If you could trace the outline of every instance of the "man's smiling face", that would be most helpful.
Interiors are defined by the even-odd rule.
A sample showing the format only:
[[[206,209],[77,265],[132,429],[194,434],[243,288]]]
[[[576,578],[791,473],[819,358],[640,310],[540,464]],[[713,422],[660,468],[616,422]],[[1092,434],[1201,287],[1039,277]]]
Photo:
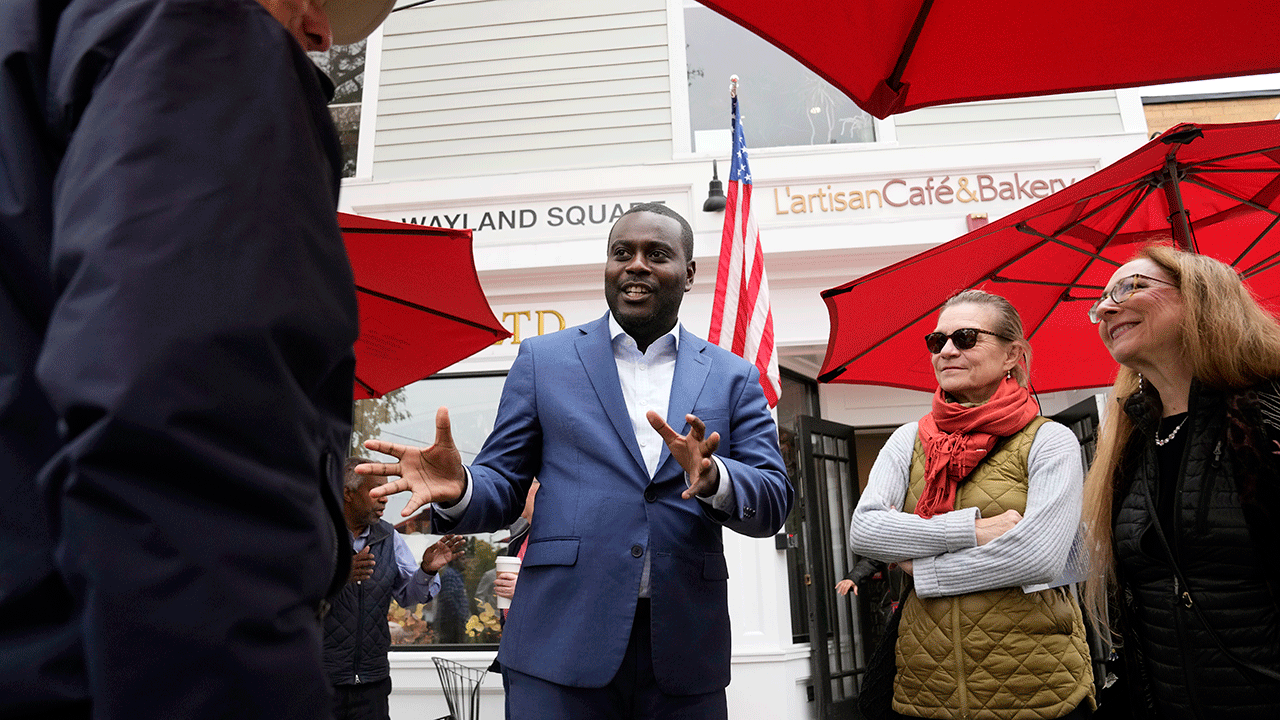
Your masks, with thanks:
[[[680,305],[684,294],[692,287],[696,264],[686,257],[682,243],[680,223],[673,218],[650,212],[635,212],[621,217],[611,231],[605,271],[605,294],[608,305],[616,320],[642,350],[676,325]]]

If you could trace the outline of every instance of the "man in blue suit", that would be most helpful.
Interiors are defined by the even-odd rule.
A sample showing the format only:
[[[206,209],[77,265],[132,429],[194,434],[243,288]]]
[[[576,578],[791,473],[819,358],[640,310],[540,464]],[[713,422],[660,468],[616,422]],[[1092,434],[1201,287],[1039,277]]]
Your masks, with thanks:
[[[779,450],[777,433],[754,368],[748,362],[692,335],[678,325],[678,309],[695,276],[692,229],[682,217],[662,204],[634,206],[610,231],[604,290],[610,312],[595,322],[523,342],[506,382],[493,431],[473,464],[464,468],[452,441],[446,408],[438,410],[436,444],[423,449],[370,440],[366,447],[395,456],[399,463],[361,465],[356,472],[401,477],[383,486],[379,494],[413,490],[405,514],[434,501],[436,532],[472,533],[498,530],[516,519],[531,481],[540,480],[538,507],[498,657],[503,667],[510,718],[725,718],[727,713],[724,689],[730,681],[731,638],[721,526],[752,537],[772,536],[783,524],[794,498]]]

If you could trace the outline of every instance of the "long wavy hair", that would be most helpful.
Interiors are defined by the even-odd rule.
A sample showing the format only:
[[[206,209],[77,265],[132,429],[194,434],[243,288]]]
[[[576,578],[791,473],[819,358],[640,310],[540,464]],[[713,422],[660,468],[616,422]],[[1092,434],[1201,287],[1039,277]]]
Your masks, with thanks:
[[[1012,343],[1021,349],[1021,359],[1010,372],[1013,379],[1022,387],[1028,388],[1031,358],[1031,345],[1024,335],[1024,328],[1020,316],[1009,300],[999,295],[976,289],[969,289],[960,292],[947,300],[943,305],[940,312],[957,305],[972,304],[988,307],[993,311],[995,326],[990,330],[1004,337],[1012,339]]]
[[[1260,306],[1232,267],[1212,258],[1159,244],[1145,247],[1132,259],[1147,258],[1165,270],[1181,293],[1185,313],[1181,323],[1182,352],[1194,379],[1212,388],[1222,390],[1242,389],[1280,375],[1280,323]],[[1121,365],[1109,396],[1107,413],[1099,429],[1096,453],[1085,480],[1082,518],[1091,562],[1083,599],[1092,621],[1101,638],[1113,637],[1106,612],[1107,601],[1116,584],[1112,536],[1112,514],[1121,457],[1135,429],[1132,420],[1122,409],[1126,400],[1140,390],[1138,372]]]

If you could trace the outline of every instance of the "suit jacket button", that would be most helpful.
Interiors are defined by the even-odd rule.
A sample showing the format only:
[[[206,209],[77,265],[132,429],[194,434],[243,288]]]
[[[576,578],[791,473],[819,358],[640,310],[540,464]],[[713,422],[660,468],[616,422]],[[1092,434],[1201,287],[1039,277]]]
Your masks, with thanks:
[[[652,503],[656,500],[657,496],[655,490],[652,488],[647,488],[644,493],[644,498],[647,502]]]
[[[638,558],[642,556],[645,550],[638,544],[631,547],[631,553],[633,557]]]
[[[754,508],[750,507],[744,507],[742,511],[743,518],[750,518],[754,517],[755,513]]]

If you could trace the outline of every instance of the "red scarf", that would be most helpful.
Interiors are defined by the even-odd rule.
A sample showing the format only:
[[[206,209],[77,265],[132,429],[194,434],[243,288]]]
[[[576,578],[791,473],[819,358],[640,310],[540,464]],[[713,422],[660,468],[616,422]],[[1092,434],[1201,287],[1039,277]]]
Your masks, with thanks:
[[[934,395],[931,413],[923,417],[918,425],[925,456],[925,488],[915,508],[915,513],[925,518],[953,510],[958,486],[988,454],[999,438],[1011,436],[1024,428],[1039,412],[1038,406],[1029,391],[1007,377],[1000,384],[994,395],[984,404],[969,408],[947,400],[941,387]]]

